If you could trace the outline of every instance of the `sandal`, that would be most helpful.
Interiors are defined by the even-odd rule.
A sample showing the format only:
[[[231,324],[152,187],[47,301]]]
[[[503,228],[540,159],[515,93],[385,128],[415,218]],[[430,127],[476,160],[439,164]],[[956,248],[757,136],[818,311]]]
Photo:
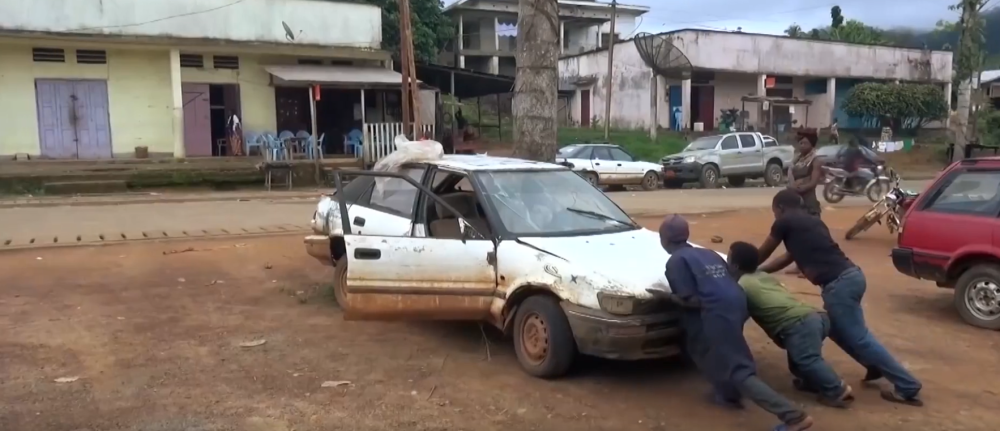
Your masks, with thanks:
[[[907,398],[899,394],[894,390],[881,390],[881,395],[884,400],[889,401],[895,403],[907,405],[917,407],[921,407],[925,404],[916,396]]]
[[[794,424],[780,424],[773,428],[773,431],[803,431],[807,429],[811,428],[814,423],[813,419],[809,416],[806,416],[804,419]]]
[[[827,398],[822,396],[818,397],[818,402],[829,407],[845,409],[849,407],[853,403],[855,399],[852,392],[852,388],[844,382],[842,382],[843,392],[838,398],[834,399]]]

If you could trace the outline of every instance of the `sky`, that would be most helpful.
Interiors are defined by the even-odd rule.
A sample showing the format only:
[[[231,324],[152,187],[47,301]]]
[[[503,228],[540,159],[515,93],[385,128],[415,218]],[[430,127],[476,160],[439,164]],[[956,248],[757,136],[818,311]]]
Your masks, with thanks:
[[[956,20],[958,15],[947,8],[958,0],[768,0],[760,2],[741,0],[699,0],[695,1],[661,0],[620,0],[622,4],[649,6],[650,11],[644,15],[637,31],[654,33],[684,28],[697,28],[721,30],[735,30],[741,27],[744,32],[775,34],[781,34],[791,23],[798,23],[805,31],[830,24],[829,10],[832,6],[839,5],[846,20],[855,19],[877,27],[886,28],[904,27],[930,30],[939,19]],[[446,5],[456,0],[445,0]],[[611,0],[598,0],[605,3]]]

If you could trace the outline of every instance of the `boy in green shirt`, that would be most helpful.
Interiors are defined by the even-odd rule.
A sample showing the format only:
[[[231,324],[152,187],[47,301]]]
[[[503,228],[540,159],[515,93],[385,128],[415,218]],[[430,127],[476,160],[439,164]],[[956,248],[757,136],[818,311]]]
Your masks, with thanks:
[[[826,314],[796,299],[770,274],[758,272],[759,254],[756,246],[743,242],[735,242],[730,247],[728,258],[729,269],[746,293],[749,313],[751,317],[778,346],[786,350],[790,370],[795,377],[794,384],[797,389],[818,394],[820,403],[833,407],[846,408],[853,399],[851,389],[822,357],[822,345],[829,332],[830,324]]]

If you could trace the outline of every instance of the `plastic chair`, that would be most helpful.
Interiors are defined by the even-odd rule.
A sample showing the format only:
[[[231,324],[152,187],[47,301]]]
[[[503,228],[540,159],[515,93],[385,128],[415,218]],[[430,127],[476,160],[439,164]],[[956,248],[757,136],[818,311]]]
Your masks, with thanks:
[[[267,134],[265,137],[269,157],[270,155],[270,160],[274,161],[285,160],[285,149],[286,147],[283,141],[279,139],[274,137],[273,135]]]
[[[260,155],[264,155],[264,148],[265,146],[262,138],[263,135],[251,132],[244,132],[244,139],[245,153],[248,157],[251,153],[251,149],[255,147],[257,148]]]
[[[363,152],[363,133],[357,129],[353,129],[345,136],[344,149],[344,153],[347,154],[350,147],[352,153],[357,157],[355,158],[360,158]]]
[[[311,136],[309,139],[309,144],[307,148],[307,154],[310,159],[313,159],[317,157],[321,159],[323,158],[323,144],[325,137],[325,133],[320,135],[318,142],[314,142],[314,140]]]

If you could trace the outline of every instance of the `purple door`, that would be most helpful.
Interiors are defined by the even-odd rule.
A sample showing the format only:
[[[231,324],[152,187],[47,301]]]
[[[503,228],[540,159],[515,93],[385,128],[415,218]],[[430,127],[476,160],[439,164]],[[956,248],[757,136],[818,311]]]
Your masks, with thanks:
[[[209,84],[183,84],[182,90],[183,94],[184,125],[186,157],[206,156],[212,156],[211,113],[209,90]]]
[[[37,80],[36,91],[41,156],[45,158],[60,159],[99,159],[112,157],[108,107],[107,86],[105,81]]]

